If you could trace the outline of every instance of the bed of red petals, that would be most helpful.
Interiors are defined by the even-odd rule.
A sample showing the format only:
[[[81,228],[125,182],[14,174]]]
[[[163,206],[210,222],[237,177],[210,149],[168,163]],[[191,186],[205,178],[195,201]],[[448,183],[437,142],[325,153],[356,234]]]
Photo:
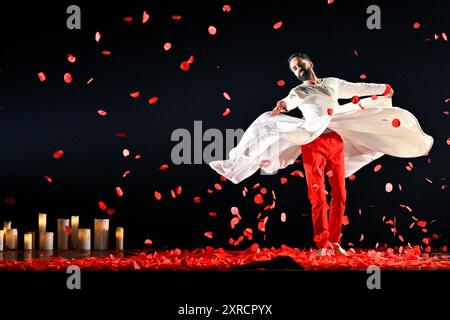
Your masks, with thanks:
[[[82,270],[91,271],[127,271],[184,270],[216,270],[223,271],[232,270],[236,267],[273,259],[277,257],[288,256],[294,260],[304,268],[308,270],[366,270],[369,265],[377,265],[383,270],[450,270],[450,255],[442,253],[438,254],[422,253],[419,246],[404,249],[400,252],[391,248],[377,250],[349,249],[348,257],[331,254],[319,258],[315,257],[316,250],[310,249],[308,250],[288,247],[284,245],[277,249],[260,248],[256,244],[247,249],[238,251],[232,250],[216,249],[211,247],[201,248],[194,250],[184,250],[176,249],[172,250],[147,252],[143,251],[126,257],[111,253],[102,257],[66,258],[54,256],[47,258],[28,259],[20,261],[7,259],[0,260],[0,271],[65,271],[69,265],[78,265]]]

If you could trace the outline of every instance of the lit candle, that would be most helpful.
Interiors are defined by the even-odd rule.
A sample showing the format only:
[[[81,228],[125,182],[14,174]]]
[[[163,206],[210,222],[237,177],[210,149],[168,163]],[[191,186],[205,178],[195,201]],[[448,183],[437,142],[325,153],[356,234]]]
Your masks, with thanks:
[[[39,233],[47,232],[46,231],[46,225],[47,215],[44,213],[39,213]]]
[[[57,243],[58,247],[58,250],[68,250],[69,246],[69,237],[66,231],[66,228],[69,227],[69,219],[57,219],[57,235],[58,239]]]
[[[97,250],[107,250],[109,246],[109,219],[95,219],[94,224],[94,249]]]
[[[5,247],[10,250],[15,250],[17,249],[18,237],[18,233],[17,229],[8,229],[6,232],[5,243]]]
[[[49,251],[53,250],[53,246],[54,234],[53,232],[44,232],[39,234],[40,242],[40,249]]]
[[[116,249],[119,250],[123,250],[124,248],[124,228],[122,227],[117,227],[116,230]]]
[[[4,235],[4,231],[2,230],[0,230],[0,251],[3,251]]]
[[[32,236],[32,250],[35,250],[36,244],[36,238],[35,234],[37,234],[33,231],[34,232],[27,232],[30,233]]]
[[[24,236],[24,250],[32,250],[33,246],[33,237],[32,233],[25,233]]]
[[[78,236],[79,218],[78,216],[72,216],[71,219],[71,247],[72,249],[76,249],[77,248]]]
[[[83,250],[91,250],[91,230],[89,229],[78,229],[78,244],[77,242],[78,249]]]

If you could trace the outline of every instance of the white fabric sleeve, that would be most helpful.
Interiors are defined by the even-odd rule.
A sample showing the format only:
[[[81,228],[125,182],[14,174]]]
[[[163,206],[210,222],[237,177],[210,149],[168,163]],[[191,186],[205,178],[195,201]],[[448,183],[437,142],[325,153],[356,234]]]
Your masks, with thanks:
[[[287,106],[288,111],[290,111],[300,106],[301,102],[301,100],[298,95],[295,91],[296,90],[292,89],[289,94],[288,96],[281,100],[279,101],[282,101],[286,103],[286,108]]]
[[[361,82],[357,83],[354,83],[339,79],[339,84],[337,92],[338,99],[348,99],[354,96],[362,97],[372,95],[380,95],[384,93],[387,88],[387,84],[365,83]]]

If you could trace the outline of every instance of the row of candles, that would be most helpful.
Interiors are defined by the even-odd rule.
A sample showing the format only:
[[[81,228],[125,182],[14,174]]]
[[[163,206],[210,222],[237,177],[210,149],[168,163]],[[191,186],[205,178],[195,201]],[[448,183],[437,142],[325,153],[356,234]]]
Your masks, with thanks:
[[[79,216],[72,216],[69,223],[69,219],[57,219],[57,250],[69,250],[69,238],[70,240],[70,249],[91,250],[91,230],[79,228]],[[105,250],[109,249],[109,219],[94,219],[94,250]],[[18,230],[11,228],[11,222],[5,220],[3,230],[0,230],[0,251],[5,249],[12,250],[18,249]],[[54,233],[46,231],[47,223],[47,215],[44,213],[39,213],[38,221],[39,227],[39,249],[49,251],[53,250],[54,244]],[[36,232],[28,232],[24,234],[24,250],[34,250],[36,247]],[[123,250],[124,246],[124,229],[121,227],[116,227],[116,250]]]

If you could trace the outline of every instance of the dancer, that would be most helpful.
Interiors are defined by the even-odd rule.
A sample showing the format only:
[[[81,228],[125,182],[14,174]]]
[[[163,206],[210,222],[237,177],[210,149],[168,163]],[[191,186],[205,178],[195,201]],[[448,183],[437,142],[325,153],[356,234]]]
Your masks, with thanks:
[[[364,166],[385,154],[397,157],[408,158],[427,155],[433,144],[433,138],[423,132],[416,118],[409,111],[393,106],[391,100],[394,92],[390,84],[360,83],[353,83],[334,77],[320,78],[316,76],[311,58],[305,53],[295,53],[288,58],[289,68],[302,83],[291,90],[287,97],[279,101],[271,112],[266,112],[256,119],[246,131],[236,147],[230,151],[228,160],[210,162],[209,165],[220,174],[236,184],[260,169],[268,173],[273,173],[293,163],[301,153],[305,171],[314,229],[314,240],[318,248],[317,256],[326,256],[328,247],[341,254],[346,255],[346,251],[340,245],[342,221],[344,215],[346,198],[345,179]],[[303,112],[303,119],[282,114],[297,107]],[[328,179],[331,187],[331,202],[329,207],[326,200],[325,175]],[[353,101],[344,105],[338,105],[338,99],[349,99]],[[359,99],[365,96],[370,98]]]

